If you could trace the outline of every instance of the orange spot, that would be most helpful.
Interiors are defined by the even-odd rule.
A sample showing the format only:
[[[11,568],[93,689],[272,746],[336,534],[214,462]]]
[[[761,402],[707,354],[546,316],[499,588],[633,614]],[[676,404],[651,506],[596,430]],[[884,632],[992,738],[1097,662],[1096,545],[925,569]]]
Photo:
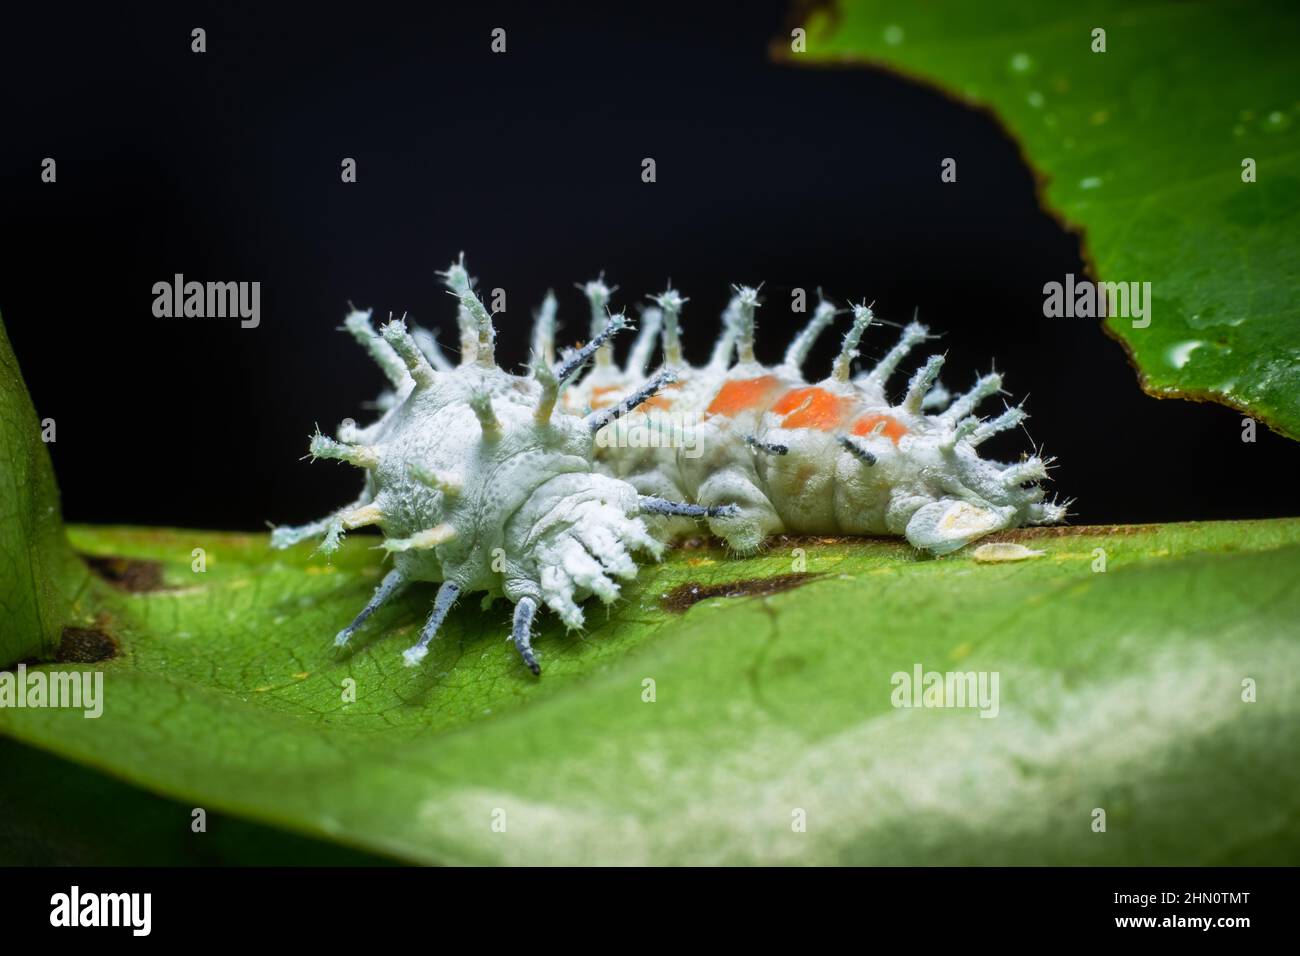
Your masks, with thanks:
[[[839,427],[849,401],[817,387],[806,387],[793,390],[785,394],[772,409],[774,413],[785,416],[781,427],[788,429],[807,428],[828,431]]]
[[[859,436],[865,436],[883,422],[882,433],[897,445],[902,436],[908,433],[908,429],[896,419],[891,416],[878,414],[864,416],[858,420],[853,427],[853,434]]]
[[[623,390],[621,386],[607,386],[603,387],[594,387],[591,392],[590,404],[592,409],[600,409],[610,407],[616,403]]]
[[[647,412],[653,410],[670,411],[681,389],[680,383],[666,386],[636,407],[636,411]]]
[[[775,376],[768,375],[752,379],[727,381],[720,389],[709,406],[706,413],[730,417],[764,403],[780,385]]]

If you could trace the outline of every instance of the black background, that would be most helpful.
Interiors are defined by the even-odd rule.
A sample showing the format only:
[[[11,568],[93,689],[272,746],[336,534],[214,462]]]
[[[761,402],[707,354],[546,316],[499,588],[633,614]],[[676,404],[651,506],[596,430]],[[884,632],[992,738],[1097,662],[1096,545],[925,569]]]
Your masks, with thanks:
[[[745,902],[745,912],[720,920],[716,873],[706,868],[383,868],[348,874],[332,868],[61,868],[0,870],[0,877],[12,875],[5,932],[9,944],[46,947],[55,940],[93,945],[141,942],[126,928],[54,928],[49,925],[52,896],[77,885],[80,893],[151,892],[152,933],[146,939],[189,945],[199,934],[206,944],[246,948],[252,935],[271,945],[374,947],[376,936],[392,928],[395,913],[425,916],[412,924],[434,941],[447,934],[449,914],[477,925],[491,925],[504,940],[557,932],[545,924],[557,921],[555,900],[589,902],[609,898],[635,900],[652,913],[654,930],[676,940],[690,935],[707,948],[761,948],[791,924],[778,914],[794,893],[818,900],[815,928],[798,927],[802,937],[830,941],[860,932],[868,921],[903,939],[925,941],[954,936],[948,926],[1027,946],[1068,927],[1072,940],[1096,939],[1111,946],[1128,934],[1133,941],[1168,936],[1183,952],[1222,951],[1235,942],[1276,940],[1290,928],[1296,877],[1290,868],[1055,867],[983,868],[975,880],[968,868],[935,866],[841,873],[834,869],[728,868],[729,885]],[[583,932],[594,939],[628,934],[629,907],[594,905],[582,912]],[[1115,925],[1122,918],[1248,918],[1250,926],[1164,929]],[[1173,893],[1179,902],[1173,905],[1116,903],[1116,895],[1134,896]],[[1235,894],[1238,902],[1184,903],[1189,894]],[[943,901],[943,924],[935,925],[935,901]],[[536,892],[544,878],[548,893]],[[321,902],[343,900],[331,909]]]
[[[1300,447],[1260,427],[1256,445],[1241,442],[1241,415],[1221,407],[1145,397],[1120,347],[1088,319],[1044,319],[1042,284],[1083,270],[1078,240],[1038,207],[1031,173],[993,119],[898,78],[861,68],[800,68],[770,60],[768,42],[789,31],[783,2],[738,5],[654,4],[382,7],[374,4],[270,10],[257,5],[7,9],[0,42],[5,147],[0,150],[0,222],[5,242],[0,307],[40,417],[58,422],[53,454],[68,520],[241,528],[312,519],[353,497],[359,477],[347,466],[301,461],[314,422],[329,432],[384,387],[381,375],[338,327],[348,303],[411,314],[453,343],[452,304],[432,275],[463,249],[483,288],[508,291],[498,353],[504,364],[525,360],[530,313],[549,286],[558,290],[567,340],[584,335],[585,307],[573,284],[605,268],[623,306],[661,289],[668,276],[691,299],[685,317],[688,356],[706,357],[730,283],[766,281],[759,358],[777,359],[799,318],[789,313],[790,288],[822,286],[837,299],[875,299],[878,316],[904,322],[916,308],[949,354],[944,382],[962,386],[995,360],[1015,398],[1029,394],[1030,434],[1059,458],[1054,490],[1077,499],[1072,520],[1091,523],[1291,515]],[[230,320],[154,318],[152,286],[180,271],[189,279],[262,282],[262,326],[251,331]],[[884,354],[896,332],[876,327],[864,340],[864,359]],[[1023,434],[1001,437],[995,452],[1009,459],[1030,443]],[[813,373],[826,370],[835,345],[829,336],[814,357]],[[940,182],[941,158],[958,159],[958,183]],[[357,159],[359,182],[340,183],[341,158]],[[206,28],[208,53],[190,53],[190,29]],[[58,183],[39,182],[43,157],[58,160]],[[507,29],[508,53],[490,53],[490,31]],[[657,183],[640,181],[645,156],[657,160]]]

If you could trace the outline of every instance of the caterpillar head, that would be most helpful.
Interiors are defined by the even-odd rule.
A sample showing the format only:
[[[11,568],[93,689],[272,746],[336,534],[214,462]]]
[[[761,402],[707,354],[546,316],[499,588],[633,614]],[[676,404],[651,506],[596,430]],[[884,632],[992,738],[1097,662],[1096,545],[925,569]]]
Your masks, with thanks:
[[[342,460],[365,471],[363,494],[351,505],[307,527],[275,529],[272,544],[282,548],[309,537],[320,537],[325,553],[337,549],[347,529],[377,525],[394,566],[369,606],[335,640],[343,645],[378,604],[412,581],[441,581],[436,603],[419,642],[405,653],[408,665],[419,662],[459,593],[478,590],[516,602],[515,642],[527,664],[539,670],[529,639],[532,615],[541,603],[551,607],[571,629],[583,625],[580,602],[593,595],[608,603],[618,597],[620,581],[636,576],[635,553],[659,556],[663,546],[650,535],[639,515],[643,504],[632,485],[594,472],[595,433],[637,404],[627,401],[584,417],[559,412],[556,405],[565,383],[627,323],[622,315],[610,316],[590,342],[555,368],[545,359],[550,343],[540,343],[530,376],[511,375],[496,366],[493,323],[459,262],[444,275],[457,296],[462,323],[462,361],[455,367],[438,352],[435,339],[413,335],[402,320],[389,322],[376,334],[368,312],[353,311],[344,324],[389,377],[392,398],[380,419],[363,429],[349,423],[335,439],[316,433],[309,444],[312,457]]]

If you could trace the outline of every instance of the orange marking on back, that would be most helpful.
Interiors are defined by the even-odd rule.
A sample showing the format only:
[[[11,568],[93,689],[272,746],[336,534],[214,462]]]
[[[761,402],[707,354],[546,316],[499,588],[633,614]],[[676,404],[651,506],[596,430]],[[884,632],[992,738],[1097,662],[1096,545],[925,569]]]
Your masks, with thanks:
[[[730,417],[760,405],[780,386],[775,376],[767,375],[751,379],[734,380],[724,383],[711,402],[706,413]]]
[[[603,387],[593,387],[591,391],[590,402],[591,409],[598,409],[607,408],[615,404],[618,398],[625,389],[620,386],[605,386]]]
[[[787,392],[771,409],[776,414],[786,416],[780,426],[787,429],[809,428],[825,431],[829,431],[839,427],[850,401],[817,387],[804,387]]]
[[[853,435],[864,436],[884,422],[881,433],[890,439],[897,445],[901,437],[908,433],[908,429],[900,422],[891,416],[879,414],[865,415],[857,421],[853,428]]]
[[[680,388],[675,386],[666,388],[647,399],[638,406],[638,410],[646,410],[655,409],[665,411],[669,411],[677,397],[676,393]]]

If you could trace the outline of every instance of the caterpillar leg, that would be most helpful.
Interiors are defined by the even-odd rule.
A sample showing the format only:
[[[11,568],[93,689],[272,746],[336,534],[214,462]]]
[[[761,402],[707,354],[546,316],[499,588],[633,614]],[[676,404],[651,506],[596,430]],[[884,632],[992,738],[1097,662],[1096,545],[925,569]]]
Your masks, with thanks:
[[[368,603],[349,625],[338,633],[335,639],[335,646],[345,646],[351,637],[375,611],[392,598],[401,592],[409,582],[404,573],[398,569],[394,569],[385,576]]]
[[[407,667],[418,665],[427,654],[429,644],[436,635],[459,594],[461,588],[450,580],[442,583],[436,596],[433,608],[421,633],[419,641],[402,654]]]
[[[536,599],[525,595],[515,606],[512,628],[512,640],[521,658],[534,675],[540,675],[541,669],[531,644],[531,627],[537,607]]]
[[[704,481],[695,497],[698,504],[707,508],[730,505],[732,510],[709,515],[708,522],[712,533],[724,539],[730,548],[741,554],[753,553],[767,537],[783,530],[782,521],[767,497],[747,474],[737,467],[727,467],[719,470]]]
[[[946,498],[925,505],[916,511],[906,525],[905,536],[914,547],[939,555],[953,553],[981,536],[1007,528],[1015,522],[1015,509],[976,504],[968,501]]]

